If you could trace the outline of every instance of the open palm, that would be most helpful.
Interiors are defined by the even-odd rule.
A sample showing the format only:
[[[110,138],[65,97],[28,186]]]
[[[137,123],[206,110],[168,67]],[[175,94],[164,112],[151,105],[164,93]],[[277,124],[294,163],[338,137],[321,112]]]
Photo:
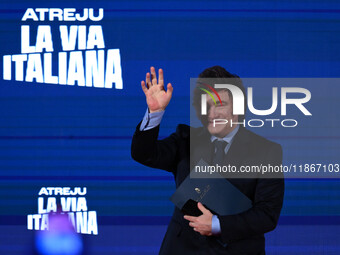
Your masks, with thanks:
[[[159,68],[158,82],[157,79],[155,69],[156,68],[152,67],[150,68],[151,76],[150,78],[150,73],[146,73],[146,82],[142,81],[141,84],[144,94],[145,94],[147,103],[150,113],[164,110],[171,100],[173,88],[171,84],[169,82],[167,86],[167,91],[165,91],[164,86],[163,70]]]

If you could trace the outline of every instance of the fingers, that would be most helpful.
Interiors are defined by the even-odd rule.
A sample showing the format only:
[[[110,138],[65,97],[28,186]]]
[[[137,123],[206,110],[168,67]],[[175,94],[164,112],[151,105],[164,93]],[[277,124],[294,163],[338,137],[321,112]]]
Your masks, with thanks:
[[[189,226],[193,228],[193,230],[202,234],[203,233],[200,233],[205,231],[203,230],[201,225],[199,223],[189,222]]]
[[[142,88],[145,94],[145,88],[144,90],[143,86],[147,89],[154,85],[161,85],[161,87],[164,91],[164,76],[163,71],[161,68],[158,70],[158,74],[159,78],[158,83],[157,80],[156,71],[154,67],[150,67],[150,73],[148,72],[146,73],[146,77],[144,85],[143,84],[142,83]],[[169,83],[167,86],[167,93],[170,98],[171,98],[173,90],[173,88],[171,84]]]
[[[163,71],[164,70],[160,69],[158,70],[159,84],[160,85],[163,87],[164,86],[164,82]]]
[[[210,220],[206,219],[210,217],[205,215],[204,214],[209,213],[211,214],[211,212],[207,209],[200,203],[198,203],[198,207],[199,209],[203,214],[202,216],[197,217],[186,215],[185,214],[184,218],[189,221],[189,226],[193,228],[193,230],[201,234],[201,235],[210,236],[212,235],[211,231],[211,227],[209,227],[209,221]]]
[[[191,222],[195,222],[196,221],[198,217],[191,216],[187,215],[185,215],[184,218],[185,219]]]
[[[203,206],[202,203],[198,202],[198,204],[197,202],[198,208],[203,214],[210,213],[210,211]]]
[[[146,84],[149,89],[152,85],[151,81],[150,80],[150,74],[148,71],[146,74]]]
[[[152,67],[150,68],[152,83],[152,85],[157,85],[157,79],[155,69],[156,68]]]
[[[189,221],[189,226],[193,227],[194,228],[198,228],[199,226],[199,224],[198,223],[190,222]]]
[[[171,98],[173,90],[173,88],[170,82],[169,84],[168,82],[167,87],[167,93],[169,96]]]
[[[209,230],[203,229],[199,226],[192,226],[194,231],[195,231],[201,234],[201,235],[208,236],[212,236],[212,234]]]
[[[148,89],[147,89],[144,81],[141,81],[141,86],[144,93],[145,94],[146,94]]]

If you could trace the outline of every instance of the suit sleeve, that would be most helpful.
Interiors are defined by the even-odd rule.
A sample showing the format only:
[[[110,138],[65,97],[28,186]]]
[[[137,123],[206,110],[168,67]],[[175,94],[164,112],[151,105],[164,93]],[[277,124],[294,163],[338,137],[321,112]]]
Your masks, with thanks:
[[[224,242],[227,243],[251,237],[251,236],[263,234],[272,230],[276,227],[280,214],[283,202],[284,192],[284,181],[283,174],[281,172],[277,178],[258,178],[255,193],[253,207],[245,212],[236,215],[220,216],[219,217],[221,228],[221,237]],[[280,165],[282,162],[282,151],[281,146],[277,144],[273,144],[268,150],[266,159],[264,163],[275,165]]]
[[[180,137],[180,132],[178,127],[176,131],[177,132],[164,139],[158,141],[159,125],[151,129],[144,131],[140,131],[140,123],[139,123],[133,136],[131,147],[131,155],[133,159],[142,164],[150,167],[155,168],[162,169],[170,172],[174,172],[176,168],[176,160],[178,156],[178,145]]]

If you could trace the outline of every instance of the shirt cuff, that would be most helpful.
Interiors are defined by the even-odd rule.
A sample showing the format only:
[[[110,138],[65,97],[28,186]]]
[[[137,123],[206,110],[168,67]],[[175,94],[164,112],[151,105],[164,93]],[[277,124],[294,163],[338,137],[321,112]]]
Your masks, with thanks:
[[[220,221],[219,220],[217,216],[218,215],[213,215],[212,218],[212,234],[215,235],[220,235],[221,233]]]
[[[157,126],[161,123],[162,118],[165,112],[166,111],[164,111],[149,113],[149,110],[147,109],[142,122],[140,126],[140,131],[145,131],[153,128]]]

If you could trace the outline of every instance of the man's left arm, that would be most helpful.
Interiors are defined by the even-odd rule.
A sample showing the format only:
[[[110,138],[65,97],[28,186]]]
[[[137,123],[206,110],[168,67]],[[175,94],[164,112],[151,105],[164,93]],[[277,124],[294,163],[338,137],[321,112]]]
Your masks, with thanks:
[[[247,238],[256,235],[263,234],[272,230],[276,227],[280,214],[283,203],[284,191],[284,177],[282,173],[280,173],[274,178],[267,178],[263,177],[257,179],[257,182],[253,207],[245,212],[236,215],[218,216],[221,228],[221,237],[224,243],[228,243],[233,241]],[[269,164],[273,166],[282,164],[282,150],[281,146],[277,144],[273,144],[268,150],[266,159],[264,163]]]
[[[238,240],[247,238],[256,235],[263,234],[272,230],[276,227],[283,203],[284,189],[284,181],[283,174],[280,173],[276,178],[258,178],[255,193],[255,197],[253,207],[245,212],[236,215],[220,216],[215,216],[208,210],[201,205],[199,208],[203,213],[200,217],[195,217],[186,215],[184,218],[191,222],[189,224],[196,231],[203,235],[211,236],[212,235],[220,234],[223,242],[227,243]],[[268,150],[265,164],[280,165],[282,162],[282,150],[280,145],[275,144]]]

